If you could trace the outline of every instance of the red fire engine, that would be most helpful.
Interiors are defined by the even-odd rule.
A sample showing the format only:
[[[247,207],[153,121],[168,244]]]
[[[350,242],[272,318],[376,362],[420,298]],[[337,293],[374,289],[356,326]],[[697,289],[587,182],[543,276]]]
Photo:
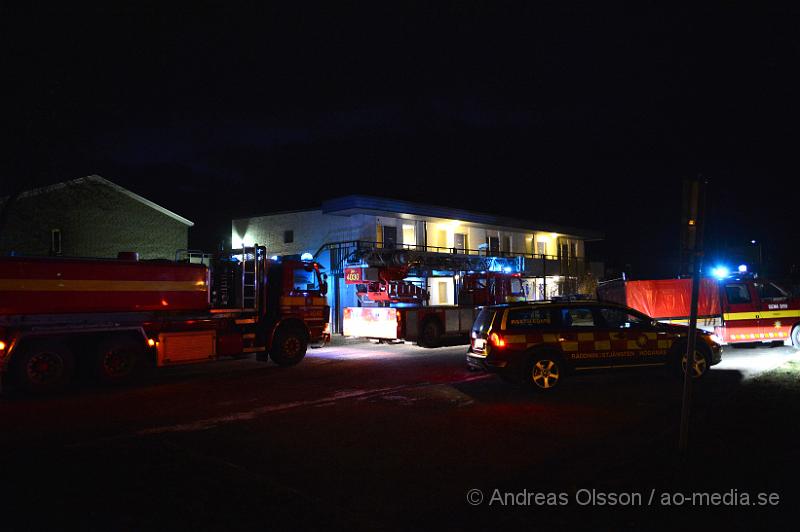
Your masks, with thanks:
[[[800,299],[791,297],[787,291],[772,282],[745,275],[719,280],[704,278],[700,283],[698,306],[698,326],[714,333],[722,343],[770,342],[777,341],[792,342],[794,346],[800,347]],[[598,286],[598,298],[627,305],[661,321],[678,323],[687,322],[690,312],[692,280],[688,279],[615,281]]]
[[[344,273],[347,284],[357,284],[357,296],[364,306],[358,307],[348,307],[343,310],[343,335],[384,340],[402,340],[415,341],[427,347],[438,347],[446,337],[460,337],[467,343],[470,329],[477,314],[479,306],[525,300],[519,274],[492,272],[467,273],[462,276],[457,306],[445,305],[428,306],[429,296],[427,290],[403,279],[408,275],[408,267],[385,266],[370,268],[347,268]]]
[[[92,373],[103,382],[117,382],[129,379],[149,366],[166,366],[204,361],[254,352],[259,360],[271,359],[283,367],[298,363],[304,357],[308,343],[324,343],[328,338],[328,308],[324,295],[327,288],[317,263],[292,259],[268,260],[263,246],[254,246],[209,256],[209,265],[162,260],[140,261],[120,253],[129,260],[0,257],[0,378],[5,377],[32,391],[44,391],[62,387],[79,370]]]

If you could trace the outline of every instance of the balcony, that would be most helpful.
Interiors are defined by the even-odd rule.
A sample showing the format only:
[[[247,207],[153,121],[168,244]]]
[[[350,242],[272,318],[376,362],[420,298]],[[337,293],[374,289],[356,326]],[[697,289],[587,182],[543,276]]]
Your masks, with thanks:
[[[507,271],[519,273],[526,277],[540,277],[558,275],[570,277],[582,276],[587,271],[588,265],[584,258],[572,257],[561,258],[556,256],[492,250],[486,248],[474,249],[408,244],[389,244],[373,241],[360,240],[325,244],[317,254],[325,248],[330,249],[330,274],[342,276],[345,265],[368,264],[374,266],[407,266],[423,276],[434,270],[456,271],[479,270]]]

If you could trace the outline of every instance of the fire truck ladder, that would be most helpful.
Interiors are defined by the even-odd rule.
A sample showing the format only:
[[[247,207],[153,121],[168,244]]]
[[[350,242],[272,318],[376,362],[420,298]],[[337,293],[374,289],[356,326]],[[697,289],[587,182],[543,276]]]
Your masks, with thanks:
[[[258,302],[258,272],[259,255],[262,250],[256,245],[252,247],[246,247],[242,249],[241,280],[242,310],[251,311],[257,310]]]

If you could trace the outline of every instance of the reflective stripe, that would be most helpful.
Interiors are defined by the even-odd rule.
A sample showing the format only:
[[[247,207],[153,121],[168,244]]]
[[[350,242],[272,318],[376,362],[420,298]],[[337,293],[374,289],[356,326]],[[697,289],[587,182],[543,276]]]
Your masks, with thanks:
[[[671,340],[658,340],[657,347],[660,349],[669,349],[672,345],[673,341]]]
[[[324,297],[314,297],[312,300],[312,304],[315,305],[326,305],[328,300]]]
[[[594,341],[594,333],[578,333],[577,338],[578,341]]]
[[[644,334],[648,340],[655,340],[657,337],[657,333],[653,332],[645,332]]]
[[[305,297],[301,296],[282,296],[280,300],[280,304],[283,305],[296,306],[300,306],[305,305]]]
[[[793,317],[800,317],[800,310],[767,310],[758,313],[759,317],[762,319],[776,318]]]
[[[800,317],[800,310],[764,310],[766,311],[727,313],[723,314],[723,318],[727,321],[760,319],[769,318]]]
[[[199,291],[206,291],[207,287],[205,281],[143,281],[127,280],[123,281],[117,280],[80,280],[60,279],[56,280],[44,279],[0,279],[0,291],[55,291],[59,292],[68,291],[119,292],[151,291],[156,292]]]
[[[594,342],[594,346],[595,350],[603,350],[610,351],[611,349],[611,344],[610,340],[599,340]]]
[[[577,352],[578,350],[578,342],[566,342],[566,341],[561,343],[562,349],[563,351],[568,352]]]
[[[557,335],[553,334],[542,334],[542,338],[543,342],[548,343],[554,343],[558,341]]]
[[[505,336],[505,341],[508,343],[526,343],[526,339],[527,340],[525,335],[508,335],[510,336]]]

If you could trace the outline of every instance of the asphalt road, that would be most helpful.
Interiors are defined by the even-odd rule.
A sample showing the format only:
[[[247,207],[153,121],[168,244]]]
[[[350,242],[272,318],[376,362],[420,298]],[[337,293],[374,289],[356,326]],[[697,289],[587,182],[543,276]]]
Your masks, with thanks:
[[[160,370],[139,383],[111,389],[85,385],[52,397],[0,397],[0,529],[164,530],[387,529],[520,525],[530,521],[542,525],[571,525],[591,508],[576,508],[574,502],[559,511],[518,513],[488,503],[495,489],[510,491],[521,489],[571,493],[596,484],[609,467],[624,464],[634,450],[669,446],[677,437],[682,382],[659,368],[573,377],[556,394],[542,395],[513,387],[490,375],[466,371],[464,346],[425,349],[407,345],[360,344],[311,350],[301,365],[287,369],[246,359]],[[799,355],[790,347],[726,348],[723,361],[694,390],[693,423],[699,423],[722,407],[744,381]],[[468,491],[478,488],[485,498],[475,507],[467,502]],[[622,521],[638,528],[643,521]]]

